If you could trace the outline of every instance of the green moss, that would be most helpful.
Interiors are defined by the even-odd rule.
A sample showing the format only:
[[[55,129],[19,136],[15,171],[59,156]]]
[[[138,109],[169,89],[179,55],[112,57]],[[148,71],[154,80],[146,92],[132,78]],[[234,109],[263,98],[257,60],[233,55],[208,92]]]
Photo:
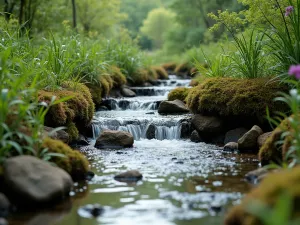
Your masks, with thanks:
[[[177,66],[177,63],[175,62],[168,62],[170,63],[166,63],[162,65],[163,68],[168,71],[173,71],[174,72]]]
[[[49,153],[59,153],[65,155],[65,157],[52,157],[50,161],[56,164],[56,165],[64,170],[70,174],[74,180],[80,180],[84,179],[87,172],[89,168],[89,164],[86,158],[78,151],[76,151],[72,149],[67,145],[61,141],[57,140],[54,140],[50,138],[45,138],[42,146],[43,148],[47,148]]]
[[[274,81],[270,82],[271,81],[267,78],[245,79],[231,78],[212,78],[205,81],[191,90],[187,97],[187,105],[194,113],[204,113],[215,114],[221,116],[249,116],[261,119],[265,117],[267,106],[271,112],[280,111],[286,108],[284,104],[272,101],[277,97],[279,91],[286,91],[288,90],[287,86],[279,82]]]
[[[259,151],[259,159],[262,165],[266,165],[271,163],[275,163],[280,164],[282,163],[285,156],[288,151],[291,144],[292,139],[291,135],[286,135],[284,139],[283,144],[279,145],[277,144],[281,139],[282,133],[286,131],[293,132],[288,118],[285,118],[281,123],[273,132],[272,134],[266,141]]]
[[[156,80],[160,77],[159,76],[157,72],[157,71],[152,68],[148,68],[147,70],[148,74],[148,80]]]
[[[159,79],[168,79],[168,74],[166,70],[163,68],[165,67],[155,66],[151,68],[156,72],[156,75],[157,73]]]
[[[88,87],[92,97],[92,101],[97,105],[101,104],[102,100],[102,92],[101,85],[99,84],[93,84],[87,83],[86,86]]]
[[[190,70],[191,72],[192,67],[190,63],[186,62],[187,63],[182,63],[178,65],[177,66],[175,69],[175,70],[176,75],[183,76],[181,75],[186,75],[190,76],[191,75]]]
[[[262,225],[261,221],[246,212],[245,209],[251,202],[255,200],[264,203],[270,207],[274,207],[274,206],[281,194],[286,193],[292,197],[293,201],[292,213],[292,217],[299,216],[300,214],[300,206],[299,202],[300,198],[300,167],[297,167],[293,169],[288,169],[268,175],[257,188],[253,189],[242,201],[241,205],[235,206],[228,214],[225,220],[225,225]]]
[[[70,141],[78,140],[79,136],[79,132],[77,128],[75,123],[71,122],[69,122],[68,124],[67,122],[67,127],[66,131],[69,135]]]
[[[49,103],[53,96],[55,96],[59,99],[66,97],[73,97],[66,101],[53,106],[50,109],[46,115],[45,120],[45,125],[51,127],[66,126],[70,131],[70,135],[74,138],[77,136],[78,130],[77,128],[85,126],[89,124],[93,117],[95,108],[90,91],[85,85],[80,83],[67,82],[62,85],[62,89],[54,92],[48,91],[39,91],[38,97],[39,101],[45,101]]]
[[[103,97],[105,97],[109,95],[111,88],[112,90],[113,84],[113,80],[111,76],[107,74],[101,74],[99,77],[99,81],[101,85],[101,88],[102,92],[101,92]]]
[[[168,100],[171,101],[175,100],[177,99],[182,101],[185,102],[185,100],[188,94],[190,89],[185,87],[180,87],[173,89],[168,95]]]
[[[112,66],[109,71],[111,76],[113,80],[113,86],[114,88],[118,88],[125,84],[126,84],[127,81],[125,75],[121,72],[120,68],[116,67],[117,66]]]
[[[141,85],[145,83],[148,79],[148,71],[145,69],[140,69],[138,70],[133,74],[131,82],[134,85]]]

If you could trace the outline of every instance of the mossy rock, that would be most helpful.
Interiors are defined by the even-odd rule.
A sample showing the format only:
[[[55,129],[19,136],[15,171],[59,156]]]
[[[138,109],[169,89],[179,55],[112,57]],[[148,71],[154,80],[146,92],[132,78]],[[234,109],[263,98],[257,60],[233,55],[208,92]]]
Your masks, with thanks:
[[[48,112],[45,117],[45,125],[48,126],[55,127],[64,126],[69,127],[73,122],[72,129],[66,130],[73,131],[69,134],[71,138],[72,137],[76,137],[75,133],[78,133],[78,128],[87,126],[91,121],[93,117],[95,109],[91,94],[89,90],[85,85],[80,83],[67,82],[62,85],[62,90],[52,91],[47,91],[43,90],[39,91],[38,95],[38,99],[40,102],[43,101],[47,103],[50,103],[53,96],[56,96],[57,99],[59,99],[72,96],[72,98],[64,102],[51,106]]]
[[[130,83],[133,85],[143,85],[149,78],[149,74],[147,70],[145,69],[139,69],[129,78],[130,77],[126,78],[129,79]]]
[[[98,79],[99,79],[101,89],[101,93],[103,97],[105,97],[109,95],[111,89],[113,88],[114,82],[112,78],[109,74],[101,74]]]
[[[185,87],[180,87],[173,89],[168,95],[168,101],[173,101],[177,99],[182,101],[185,102],[185,100],[188,94],[190,89]]]
[[[258,201],[267,205],[268,206],[273,208],[276,203],[283,193],[290,195],[292,198],[292,211],[291,213],[293,218],[300,216],[300,206],[299,202],[300,198],[300,168],[299,166],[292,169],[288,169],[270,174],[265,177],[260,185],[254,189],[243,199],[241,204],[232,208],[226,217],[225,221],[225,225],[264,225],[259,219],[254,216],[249,214],[246,209],[253,201]]]
[[[281,164],[284,160],[285,156],[289,149],[292,141],[292,139],[291,135],[287,135],[284,137],[283,144],[280,145],[278,142],[281,140],[282,136],[283,133],[287,131],[291,133],[293,132],[291,125],[289,121],[289,118],[285,118],[280,124],[273,132],[271,136],[269,137],[260,149],[259,152],[259,159],[262,165],[267,165],[271,163]]]
[[[192,68],[192,65],[190,63],[186,62],[184,63],[178,64],[175,69],[175,71],[176,75],[181,76],[191,76],[191,73],[190,72]]]
[[[167,63],[164,63],[162,66],[166,71],[171,72],[175,72],[176,66],[177,68],[177,63],[175,62],[171,62]]]
[[[271,113],[278,111],[285,111],[287,107],[282,103],[278,102],[274,102],[274,98],[278,96],[279,91],[284,92],[288,92],[288,87],[278,81],[271,81],[267,78],[246,79],[232,78],[213,78],[205,80],[199,85],[190,90],[186,100],[189,108],[195,113],[214,115],[217,115],[223,117],[238,116],[247,118],[248,117],[256,118],[260,121],[264,120],[266,113],[266,108],[268,107]]]
[[[151,68],[156,72],[156,75],[157,73],[159,79],[168,79],[168,72],[163,68],[165,67],[159,66],[155,66]]]
[[[159,76],[156,70],[151,67],[152,68],[148,68],[147,72],[148,70],[148,80],[153,80],[151,81],[156,80],[160,77]]]
[[[81,180],[85,179],[86,174],[89,168],[89,164],[87,160],[84,155],[83,155],[78,151],[72,149],[67,145],[61,141],[57,140],[54,140],[50,138],[45,138],[43,142],[42,147],[48,149],[48,153],[57,153],[65,155],[65,157],[61,157],[57,156],[51,158],[50,161],[54,163],[59,167],[63,169],[70,174],[74,181],[75,180]]]
[[[121,71],[121,69],[115,66],[111,66],[110,70],[109,71],[110,74],[112,78],[113,82],[113,87],[115,88],[119,88],[125,84],[127,83],[126,77],[125,76]]]

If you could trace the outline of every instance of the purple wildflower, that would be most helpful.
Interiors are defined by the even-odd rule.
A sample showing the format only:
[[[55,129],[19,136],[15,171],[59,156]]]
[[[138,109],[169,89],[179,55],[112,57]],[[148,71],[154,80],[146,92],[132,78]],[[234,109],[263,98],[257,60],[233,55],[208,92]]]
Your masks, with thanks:
[[[290,66],[288,74],[294,76],[299,80],[300,78],[300,64],[298,65],[294,65]]]
[[[287,17],[291,14],[294,9],[293,6],[289,6],[287,7],[286,7],[285,11],[286,9],[285,13],[286,18]]]

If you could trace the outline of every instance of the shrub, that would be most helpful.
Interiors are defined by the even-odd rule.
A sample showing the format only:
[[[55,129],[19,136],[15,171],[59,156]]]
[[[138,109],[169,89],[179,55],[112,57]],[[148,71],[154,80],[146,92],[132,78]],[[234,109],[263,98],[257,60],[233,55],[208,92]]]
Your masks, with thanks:
[[[175,100],[177,99],[182,101],[185,102],[185,100],[188,94],[190,89],[185,87],[180,87],[173,89],[168,95],[168,100],[171,101]]]
[[[58,153],[63,155],[66,157],[52,157],[49,161],[54,163],[59,167],[63,169],[70,174],[74,181],[75,180],[80,180],[85,179],[86,174],[89,168],[89,164],[86,158],[78,151],[76,151],[72,149],[67,145],[61,141],[57,140],[54,140],[50,138],[45,138],[43,142],[42,147],[48,149],[49,154],[50,153]]]
[[[186,99],[188,107],[195,113],[204,113],[215,114],[221,116],[244,116],[255,117],[259,119],[265,118],[266,110],[268,106],[271,112],[280,111],[286,109],[283,104],[278,102],[274,103],[273,100],[279,91],[287,91],[287,86],[277,81],[271,83],[269,79],[265,78],[249,79],[227,78],[211,78],[205,80],[203,83],[191,89]]]

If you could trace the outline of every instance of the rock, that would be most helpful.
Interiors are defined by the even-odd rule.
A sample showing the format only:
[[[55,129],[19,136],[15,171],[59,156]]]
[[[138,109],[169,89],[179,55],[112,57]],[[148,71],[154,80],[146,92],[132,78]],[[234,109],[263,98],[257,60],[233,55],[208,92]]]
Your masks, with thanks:
[[[8,216],[10,209],[10,203],[6,196],[2,193],[0,193],[0,218],[6,218]]]
[[[97,111],[109,111],[109,109],[105,106],[99,106],[97,109]]]
[[[90,214],[91,216],[96,217],[100,216],[104,211],[104,208],[99,204],[89,204],[84,206],[79,209],[79,214],[80,214],[84,213],[86,216],[86,213]]]
[[[273,132],[266,132],[268,133],[264,133],[258,137],[257,142],[258,147],[261,148],[265,142],[266,142],[267,138],[271,136]]]
[[[146,134],[146,138],[149,139],[155,139],[155,136],[156,128],[154,124],[150,124],[147,129]]]
[[[86,179],[87,181],[91,181],[95,175],[95,173],[91,171],[88,171],[86,174]]]
[[[143,176],[142,175],[139,171],[135,170],[132,170],[125,172],[115,176],[114,179],[121,182],[137,182],[137,181],[142,179]]]
[[[162,101],[159,106],[158,111],[158,113],[163,114],[177,114],[188,113],[189,111],[189,110],[183,102],[179,100],[176,100],[172,101]]]
[[[262,129],[256,125],[255,125],[245,134],[238,140],[238,148],[241,152],[244,151],[250,151],[256,153],[258,149],[257,142],[258,137],[263,133]]]
[[[6,219],[4,218],[0,218],[0,225],[8,225],[8,223]]]
[[[190,122],[186,121],[183,121],[181,124],[181,138],[186,139],[186,138],[190,138],[191,136],[191,126]]]
[[[238,150],[238,143],[234,142],[230,142],[225,145],[223,150],[226,151],[231,151]]]
[[[245,176],[246,180],[250,183],[255,185],[259,183],[270,171],[268,169],[264,168],[261,168],[257,169],[253,171],[248,172]]]
[[[69,193],[73,184],[72,179],[68,173],[63,170],[35,157],[22,155],[10,158],[5,161],[3,166],[4,170],[4,181],[5,189],[9,197],[18,205],[29,207],[29,206],[38,207],[36,206],[47,204],[64,199]]]
[[[44,133],[47,137],[48,136],[53,139],[60,140],[67,144],[68,144],[70,140],[69,135],[68,133],[63,130],[59,130],[55,131],[55,128],[51,128],[51,127],[44,126]]]
[[[86,139],[83,135],[79,134],[79,136],[78,140],[74,141],[77,142],[74,144],[81,146],[85,146],[89,145],[88,141]]]
[[[196,130],[194,130],[191,135],[191,141],[196,143],[203,142],[203,141],[199,134]]]
[[[116,149],[132,147],[134,142],[134,139],[132,135],[128,132],[122,131],[106,130],[102,132],[100,136],[97,140],[95,146],[97,148],[109,148]]]
[[[209,137],[214,136],[220,134],[223,130],[223,124],[222,120],[216,117],[210,116],[204,116],[200,114],[197,114],[193,116],[192,120],[192,124],[197,131],[198,131],[199,135]]]
[[[228,131],[225,135],[224,145],[225,143],[225,145],[230,142],[237,142],[248,130],[242,127],[238,128]]]
[[[122,87],[121,88],[121,94],[125,97],[135,97],[136,95],[136,93],[128,88],[124,86]]]

